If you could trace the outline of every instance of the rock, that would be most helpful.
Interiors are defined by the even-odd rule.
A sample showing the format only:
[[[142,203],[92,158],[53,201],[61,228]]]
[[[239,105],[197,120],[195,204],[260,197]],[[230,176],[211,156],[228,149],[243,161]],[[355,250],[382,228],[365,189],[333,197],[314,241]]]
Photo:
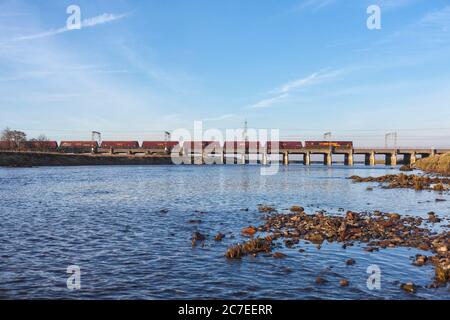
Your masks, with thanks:
[[[223,238],[225,238],[225,235],[219,232],[215,237],[215,241],[222,241]]]
[[[439,246],[436,250],[438,253],[443,254],[447,252],[448,252],[448,247],[445,245],[441,245],[443,246]]]
[[[307,240],[313,243],[314,244],[322,244],[324,242],[324,238],[321,234],[313,233],[314,234],[309,234],[305,236],[305,240]]]
[[[399,170],[403,172],[409,172],[414,170],[410,167],[412,166],[404,165],[400,167]]]
[[[366,190],[369,191],[373,191],[373,188],[371,187],[367,187]]]
[[[161,213],[165,214],[169,212],[169,210],[167,209],[161,209],[160,212]]]
[[[242,244],[238,244],[228,249],[225,256],[230,259],[238,259],[248,254],[255,255],[258,253],[263,252],[267,253],[272,251],[272,246],[273,246],[272,242],[265,239],[260,238],[256,238]]]
[[[350,266],[355,264],[356,263],[354,259],[349,259],[346,261],[346,265]]]
[[[450,270],[449,266],[444,267],[446,266],[440,265],[438,264],[435,269],[435,278],[438,283],[442,283],[444,284],[449,281],[450,281]]]
[[[189,224],[201,224],[202,222],[202,220],[189,220]]]
[[[396,213],[388,213],[387,216],[392,220],[399,220],[401,219],[401,215]]]
[[[401,284],[400,288],[409,293],[416,293],[417,291],[417,289],[416,285],[410,282],[409,283]]]
[[[429,259],[425,256],[421,255],[417,255],[416,258],[416,260],[412,263],[417,266],[421,266],[425,265],[428,260]]]
[[[252,226],[242,229],[241,233],[246,236],[253,236],[257,231],[257,229],[255,227]]]
[[[197,232],[194,232],[191,239],[192,245],[192,246],[196,246],[197,241],[202,241],[206,240],[206,237],[202,234],[200,232],[196,231]]]
[[[341,287],[345,287],[349,286],[349,281],[345,279],[341,279],[340,281],[340,285]]]
[[[274,257],[272,258],[278,258],[276,259],[285,258],[288,256],[280,252],[275,252],[272,256]]]
[[[291,212],[301,213],[304,212],[304,208],[299,206],[292,206],[290,209]]]
[[[276,209],[272,207],[268,206],[259,206],[258,210],[261,212],[266,212],[270,213],[276,211]]]
[[[433,189],[435,191],[446,191],[446,189],[442,183],[439,183],[435,185],[434,184]]]
[[[323,278],[319,276],[319,277],[316,278],[315,283],[320,285],[326,283],[327,281]]]
[[[434,212],[429,212],[428,215],[428,221],[431,223],[437,223],[441,222],[441,219],[438,218]]]

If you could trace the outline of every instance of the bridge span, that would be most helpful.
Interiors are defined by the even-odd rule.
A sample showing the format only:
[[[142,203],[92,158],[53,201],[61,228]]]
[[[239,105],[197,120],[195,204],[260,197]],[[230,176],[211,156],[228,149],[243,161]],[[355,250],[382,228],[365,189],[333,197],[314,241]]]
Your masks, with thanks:
[[[375,158],[378,155],[384,156],[384,165],[394,166],[401,164],[411,165],[415,163],[417,159],[450,152],[450,148],[441,148],[437,149],[433,148],[342,148],[335,147],[331,148],[309,148],[305,147],[296,149],[283,149],[281,148],[274,152],[263,147],[254,149],[238,150],[231,153],[226,151],[221,148],[216,148],[210,152],[206,152],[202,150],[198,152],[180,149],[174,151],[182,157],[189,158],[193,164],[204,164],[208,163],[223,164],[244,164],[254,162],[265,165],[273,161],[280,161],[285,165],[289,165],[292,155],[303,155],[302,163],[309,166],[312,162],[312,155],[318,155],[323,156],[323,164],[329,166],[333,164],[333,155],[344,155],[344,164],[348,166],[354,165],[355,161],[355,156],[364,156],[364,165],[373,166],[381,162]],[[120,154],[136,155],[140,154],[147,155],[153,155],[161,152],[161,150],[141,149],[98,149],[97,153]]]

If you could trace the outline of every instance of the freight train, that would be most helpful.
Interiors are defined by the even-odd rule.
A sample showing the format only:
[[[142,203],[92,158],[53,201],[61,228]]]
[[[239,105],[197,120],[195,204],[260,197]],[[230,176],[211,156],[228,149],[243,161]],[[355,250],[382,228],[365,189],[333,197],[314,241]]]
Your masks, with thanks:
[[[180,142],[170,141],[144,141],[141,146],[138,141],[103,141],[100,145],[95,141],[61,141],[58,147],[57,141],[29,141],[19,144],[8,141],[0,141],[0,150],[38,151],[72,153],[91,153],[102,152],[110,150],[133,150],[136,152],[142,151],[148,153],[164,153],[169,154],[175,147],[180,146]],[[212,151],[223,148],[226,153],[246,151],[247,152],[256,152],[264,146],[258,141],[227,141],[222,144],[216,141],[202,141],[196,142],[192,141],[182,142],[183,149],[188,152],[194,152],[199,149],[203,150],[207,148]],[[353,141],[305,141],[304,146],[301,141],[278,141],[278,150],[322,149],[353,149]],[[276,148],[276,143],[268,141],[265,146],[268,152]]]

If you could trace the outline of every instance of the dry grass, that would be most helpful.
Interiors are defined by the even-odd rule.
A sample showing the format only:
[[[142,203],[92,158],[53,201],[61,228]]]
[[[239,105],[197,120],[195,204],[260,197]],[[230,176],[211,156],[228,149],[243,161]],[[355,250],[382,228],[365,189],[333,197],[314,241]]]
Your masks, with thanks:
[[[415,166],[417,168],[429,173],[434,173],[442,175],[450,176],[450,152],[442,155],[437,155],[433,157],[426,158],[418,160]]]

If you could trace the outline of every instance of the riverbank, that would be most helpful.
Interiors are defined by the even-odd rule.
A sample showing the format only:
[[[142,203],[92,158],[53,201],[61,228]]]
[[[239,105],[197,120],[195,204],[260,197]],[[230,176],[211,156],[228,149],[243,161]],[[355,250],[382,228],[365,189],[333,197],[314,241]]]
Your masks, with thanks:
[[[415,167],[424,171],[428,173],[433,173],[448,176],[450,176],[450,152],[442,155],[436,155],[432,157],[421,159],[416,162]]]
[[[14,152],[8,151],[6,152],[0,152],[0,167],[27,167],[58,166],[81,166],[104,165],[163,165],[172,164],[170,156],[143,156],[111,155],[91,155],[85,154],[81,155],[75,154],[48,153],[32,152]]]

